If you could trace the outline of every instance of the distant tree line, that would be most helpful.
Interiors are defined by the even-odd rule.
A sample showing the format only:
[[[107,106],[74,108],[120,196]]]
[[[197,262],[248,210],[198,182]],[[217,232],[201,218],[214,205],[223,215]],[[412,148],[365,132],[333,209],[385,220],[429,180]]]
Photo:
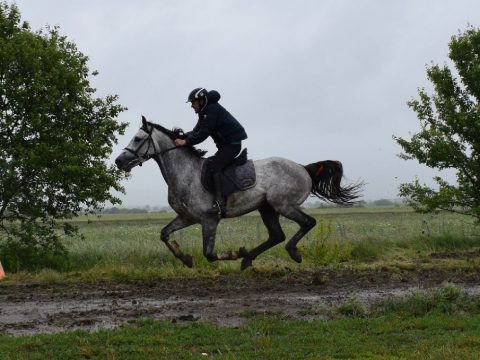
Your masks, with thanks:
[[[376,200],[370,201],[361,200],[354,204],[350,205],[340,205],[328,203],[321,202],[317,202],[309,203],[305,204],[305,207],[310,208],[325,208],[348,207],[354,208],[373,207],[394,207],[403,206],[404,204],[403,200],[393,199],[380,199]]]
[[[145,205],[147,206],[140,208],[136,207],[132,208],[116,207],[116,206],[108,208],[103,209],[100,213],[103,214],[125,214],[148,213],[162,213],[166,212],[171,211],[171,208],[167,207],[150,207],[149,205]]]

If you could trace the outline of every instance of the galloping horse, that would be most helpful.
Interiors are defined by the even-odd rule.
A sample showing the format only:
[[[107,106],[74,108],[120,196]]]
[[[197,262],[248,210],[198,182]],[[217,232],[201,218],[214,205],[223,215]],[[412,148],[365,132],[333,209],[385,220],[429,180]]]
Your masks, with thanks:
[[[142,115],[142,125],[140,129],[115,161],[119,169],[129,172],[132,168],[152,158],[156,161],[168,186],[168,200],[170,205],[178,215],[161,230],[161,239],[177,258],[187,266],[192,267],[192,256],[183,254],[177,242],[169,240],[170,233],[194,224],[200,224],[202,228],[203,244],[203,254],[209,261],[242,259],[241,270],[248,268],[256,257],[268,249],[284,241],[285,235],[279,223],[279,216],[281,215],[299,224],[300,228],[287,243],[285,248],[293,260],[299,263],[303,260],[297,249],[297,244],[307,232],[315,226],[316,220],[302,211],[300,207],[309,195],[313,194],[321,199],[340,204],[352,203],[357,197],[362,184],[355,184],[344,187],[340,187],[343,171],[341,162],[326,160],[304,166],[283,158],[275,157],[254,161],[256,176],[256,185],[247,190],[230,194],[227,200],[225,218],[237,217],[258,209],[269,234],[269,239],[249,251],[242,247],[238,249],[216,254],[215,249],[216,230],[220,220],[218,216],[205,213],[213,202],[213,195],[205,190],[201,183],[201,173],[202,165],[207,159],[203,158],[204,153],[192,147],[175,147],[174,140],[182,135],[181,129],[168,130],[160,125],[149,122]]]

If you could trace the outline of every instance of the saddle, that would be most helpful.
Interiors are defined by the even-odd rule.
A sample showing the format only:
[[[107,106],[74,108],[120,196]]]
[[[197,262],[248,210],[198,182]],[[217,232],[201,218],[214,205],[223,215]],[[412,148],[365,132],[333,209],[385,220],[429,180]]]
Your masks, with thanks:
[[[245,149],[234,159],[233,163],[224,169],[221,176],[222,182],[222,192],[225,197],[235,192],[249,189],[255,186],[256,182],[256,177],[255,168],[252,160],[247,160],[247,149]],[[212,172],[209,165],[211,161],[209,157],[202,165],[201,176],[201,183],[205,190],[213,194],[215,193],[215,189]]]

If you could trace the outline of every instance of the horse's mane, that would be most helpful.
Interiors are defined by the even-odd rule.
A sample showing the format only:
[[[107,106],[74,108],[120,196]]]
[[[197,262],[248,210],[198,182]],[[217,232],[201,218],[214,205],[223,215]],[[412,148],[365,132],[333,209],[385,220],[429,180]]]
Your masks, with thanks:
[[[184,139],[185,135],[183,129],[179,128],[175,128],[172,130],[167,129],[160,125],[155,123],[147,122],[149,126],[150,125],[154,128],[160,131],[166,135],[171,139],[174,140],[178,138]],[[203,158],[203,157],[207,152],[206,150],[198,149],[194,146],[186,146],[186,148],[192,152],[192,153],[201,158]]]

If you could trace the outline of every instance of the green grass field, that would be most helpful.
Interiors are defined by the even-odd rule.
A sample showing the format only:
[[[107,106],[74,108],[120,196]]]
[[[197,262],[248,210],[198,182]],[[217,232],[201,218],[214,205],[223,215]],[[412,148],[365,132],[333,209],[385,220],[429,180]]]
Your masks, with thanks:
[[[344,264],[352,266],[379,266],[417,262],[429,263],[429,253],[480,249],[480,228],[474,225],[472,219],[449,213],[431,214],[427,215],[415,213],[407,208],[376,209],[368,208],[333,208],[329,209],[317,209],[308,211],[317,219],[317,226],[298,244],[304,260],[300,266],[291,260],[281,244],[259,256],[253,263],[257,271],[265,271],[287,267],[291,269],[314,269],[320,266],[338,266]],[[33,273],[20,271],[15,274],[10,273],[12,279],[33,277],[53,280],[82,278],[145,279],[182,276],[213,275],[239,271],[239,261],[210,263],[202,255],[201,227],[197,224],[172,234],[171,239],[177,241],[184,252],[194,256],[194,269],[188,269],[170,253],[159,237],[160,231],[173,217],[174,213],[149,213],[145,214],[104,215],[100,217],[83,217],[74,220],[84,238],[64,238],[69,255],[53,266]],[[267,232],[257,212],[240,218],[223,220],[218,228],[216,247],[218,251],[237,249],[242,246],[252,248],[267,239]],[[288,239],[297,231],[298,225],[284,218],[281,222]],[[460,267],[463,261],[459,260],[455,263]],[[4,266],[9,272],[8,263],[4,262]]]
[[[208,324],[195,324],[184,327],[163,322],[141,321],[134,326],[125,327],[115,331],[101,331],[94,333],[77,332],[54,335],[40,335],[35,337],[7,338],[0,337],[0,354],[4,360],[18,359],[201,359],[321,359],[478,359],[480,355],[480,316],[430,314],[420,318],[403,318],[395,315],[373,318],[346,319],[327,322],[308,322],[270,318],[253,319],[240,329],[227,329]]]
[[[254,263],[257,270],[268,270],[280,267],[301,268],[314,268],[320,266],[336,266],[342,263],[373,265],[377,263],[407,262],[424,258],[432,252],[465,250],[480,247],[480,232],[470,219],[453,214],[421,215],[406,209],[321,209],[309,211],[317,220],[317,226],[298,244],[305,260],[300,266],[291,260],[281,244],[261,255]],[[167,276],[226,273],[239,270],[239,262],[227,262],[207,263],[202,254],[201,228],[198,224],[172,234],[171,239],[176,240],[185,252],[194,255],[194,269],[187,269],[171,255],[159,238],[160,229],[172,219],[173,214],[134,215],[104,216],[86,223],[78,222],[85,240],[67,240],[67,246],[70,252],[69,267],[64,270],[119,276]],[[267,238],[267,232],[258,214],[253,212],[251,215],[222,221],[217,232],[217,251],[237,249],[241,246],[252,248]],[[284,218],[281,222],[288,239],[297,231],[298,225]]]
[[[446,291],[444,299],[423,295],[401,300],[391,299],[368,309],[353,299],[333,309],[327,309],[324,320],[308,322],[280,316],[253,316],[240,328],[223,328],[209,323],[177,324],[141,319],[130,325],[114,330],[104,330],[92,333],[78,331],[67,333],[17,337],[0,335],[0,359],[142,359],[146,358],[175,359],[219,358],[226,359],[316,359],[343,358],[406,359],[480,359],[480,304],[478,296],[470,298]],[[445,266],[451,268],[480,268],[479,257],[462,256],[480,251],[480,229],[471,219],[448,213],[422,215],[405,208],[371,209],[334,208],[308,211],[317,218],[317,225],[299,245],[304,259],[302,264],[293,263],[281,244],[270,250],[254,261],[255,271],[267,273],[285,269],[290,271],[345,267],[393,269],[407,267]],[[200,226],[193,226],[172,235],[185,252],[194,255],[194,269],[188,269],[173,257],[159,238],[160,229],[174,217],[171,213],[107,215],[74,220],[84,238],[64,238],[69,253],[67,258],[53,267],[33,272],[9,272],[6,281],[82,281],[87,279],[130,280],[146,280],[181,277],[214,276],[239,272],[239,261],[208,263],[202,256]],[[217,234],[217,250],[236,249],[241,246],[252,248],[266,239],[267,233],[257,212],[241,218],[222,221]],[[287,220],[281,220],[288,238],[296,232],[297,225]],[[431,256],[452,253],[452,257]]]

